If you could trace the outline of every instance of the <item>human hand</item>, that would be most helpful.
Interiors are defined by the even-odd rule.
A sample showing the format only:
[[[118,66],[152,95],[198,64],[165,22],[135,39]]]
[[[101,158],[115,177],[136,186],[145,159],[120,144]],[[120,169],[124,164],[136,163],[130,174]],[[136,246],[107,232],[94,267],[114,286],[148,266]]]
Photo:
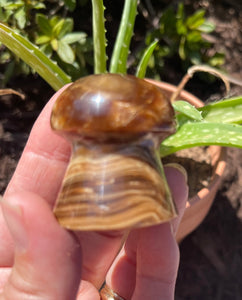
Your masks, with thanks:
[[[58,95],[58,92],[49,102],[40,115],[34,126],[21,158],[11,181],[1,202],[0,219],[0,235],[1,239],[0,250],[0,299],[22,300],[35,299],[69,300],[73,299],[92,300],[100,299],[99,290],[105,278],[108,285],[126,300],[173,299],[175,283],[179,259],[179,251],[174,237],[183,213],[187,196],[187,189],[185,177],[179,170],[170,166],[165,169],[168,181],[180,215],[172,222],[151,227],[133,230],[127,237],[127,232],[84,232],[72,233],[59,226],[51,210],[55,202],[70,155],[70,147],[66,141],[52,132],[49,124],[51,108]],[[116,256],[125,239],[127,239],[120,253]]]

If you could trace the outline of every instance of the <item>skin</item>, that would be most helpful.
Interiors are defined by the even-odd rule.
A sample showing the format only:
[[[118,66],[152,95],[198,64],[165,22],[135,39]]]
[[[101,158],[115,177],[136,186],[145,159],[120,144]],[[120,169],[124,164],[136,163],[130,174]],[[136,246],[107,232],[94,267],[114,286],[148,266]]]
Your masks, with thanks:
[[[49,123],[51,108],[58,95],[60,90],[47,104],[36,121],[15,172],[7,188],[0,207],[0,300],[26,300],[30,299],[41,300],[64,300],[68,299],[99,300],[100,296],[98,291],[105,279],[108,285],[121,296],[128,300],[157,299],[174,299],[174,292],[179,260],[179,249],[175,238],[175,234],[184,211],[188,192],[185,175],[178,169],[171,166],[165,168],[166,175],[179,213],[178,217],[170,223],[166,223],[152,227],[133,230],[129,233],[124,231],[114,232],[82,232],[74,233],[66,230],[57,223],[52,211],[70,155],[70,146],[64,139],[52,132]]]

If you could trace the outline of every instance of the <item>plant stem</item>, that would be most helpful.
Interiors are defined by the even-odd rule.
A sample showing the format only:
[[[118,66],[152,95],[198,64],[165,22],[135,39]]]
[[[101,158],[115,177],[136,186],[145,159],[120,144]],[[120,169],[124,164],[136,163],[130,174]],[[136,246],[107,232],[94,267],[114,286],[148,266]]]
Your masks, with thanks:
[[[12,89],[0,89],[0,96],[3,95],[13,94],[17,95],[23,99],[23,100],[25,99],[25,95],[19,92]]]
[[[186,84],[193,76],[196,72],[206,72],[214,75],[220,78],[224,83],[226,88],[226,92],[228,93],[230,89],[229,78],[225,75],[223,74],[219,71],[211,67],[204,65],[197,65],[189,68],[186,75],[183,77],[181,81],[177,87],[176,91],[172,94],[170,102],[174,102],[181,92]]]
[[[125,3],[124,7],[121,21],[119,29],[114,48],[111,60],[110,67],[110,72],[113,73],[120,73],[125,74],[127,71],[127,58],[129,53],[129,49],[131,38],[133,34],[133,29],[136,16],[137,12],[137,0],[126,0]]]
[[[103,1],[101,0],[92,0],[92,4],[93,10],[92,8],[93,24],[93,30],[94,52],[94,72],[95,74],[106,73],[106,44],[104,20],[104,8]]]

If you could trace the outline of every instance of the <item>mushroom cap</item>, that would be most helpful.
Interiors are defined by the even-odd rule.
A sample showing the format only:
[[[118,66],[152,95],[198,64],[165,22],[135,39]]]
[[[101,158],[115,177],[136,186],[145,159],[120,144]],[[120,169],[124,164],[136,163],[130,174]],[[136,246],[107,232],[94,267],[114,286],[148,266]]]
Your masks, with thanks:
[[[152,84],[144,80],[131,75],[127,75],[109,74],[92,75],[82,78],[76,81],[64,90],[57,99],[53,107],[51,118],[51,125],[52,129],[66,136],[109,139],[119,139],[143,135],[150,132],[158,135],[161,134],[167,136],[175,131],[174,112],[169,100],[163,94],[159,88]]]

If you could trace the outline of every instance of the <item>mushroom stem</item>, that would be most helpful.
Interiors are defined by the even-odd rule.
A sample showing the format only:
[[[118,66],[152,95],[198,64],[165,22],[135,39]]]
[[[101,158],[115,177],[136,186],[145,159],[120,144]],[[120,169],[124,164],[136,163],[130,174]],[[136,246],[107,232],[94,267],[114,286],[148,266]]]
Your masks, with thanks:
[[[73,149],[73,154],[63,181],[63,184],[54,212],[60,224],[65,227],[72,230],[119,230],[128,228],[141,227],[152,225],[167,221],[176,216],[176,211],[173,203],[160,160],[156,153],[159,153],[151,146],[153,142],[141,139],[139,143],[118,145],[117,144],[101,145],[91,144],[85,145],[75,142]]]

